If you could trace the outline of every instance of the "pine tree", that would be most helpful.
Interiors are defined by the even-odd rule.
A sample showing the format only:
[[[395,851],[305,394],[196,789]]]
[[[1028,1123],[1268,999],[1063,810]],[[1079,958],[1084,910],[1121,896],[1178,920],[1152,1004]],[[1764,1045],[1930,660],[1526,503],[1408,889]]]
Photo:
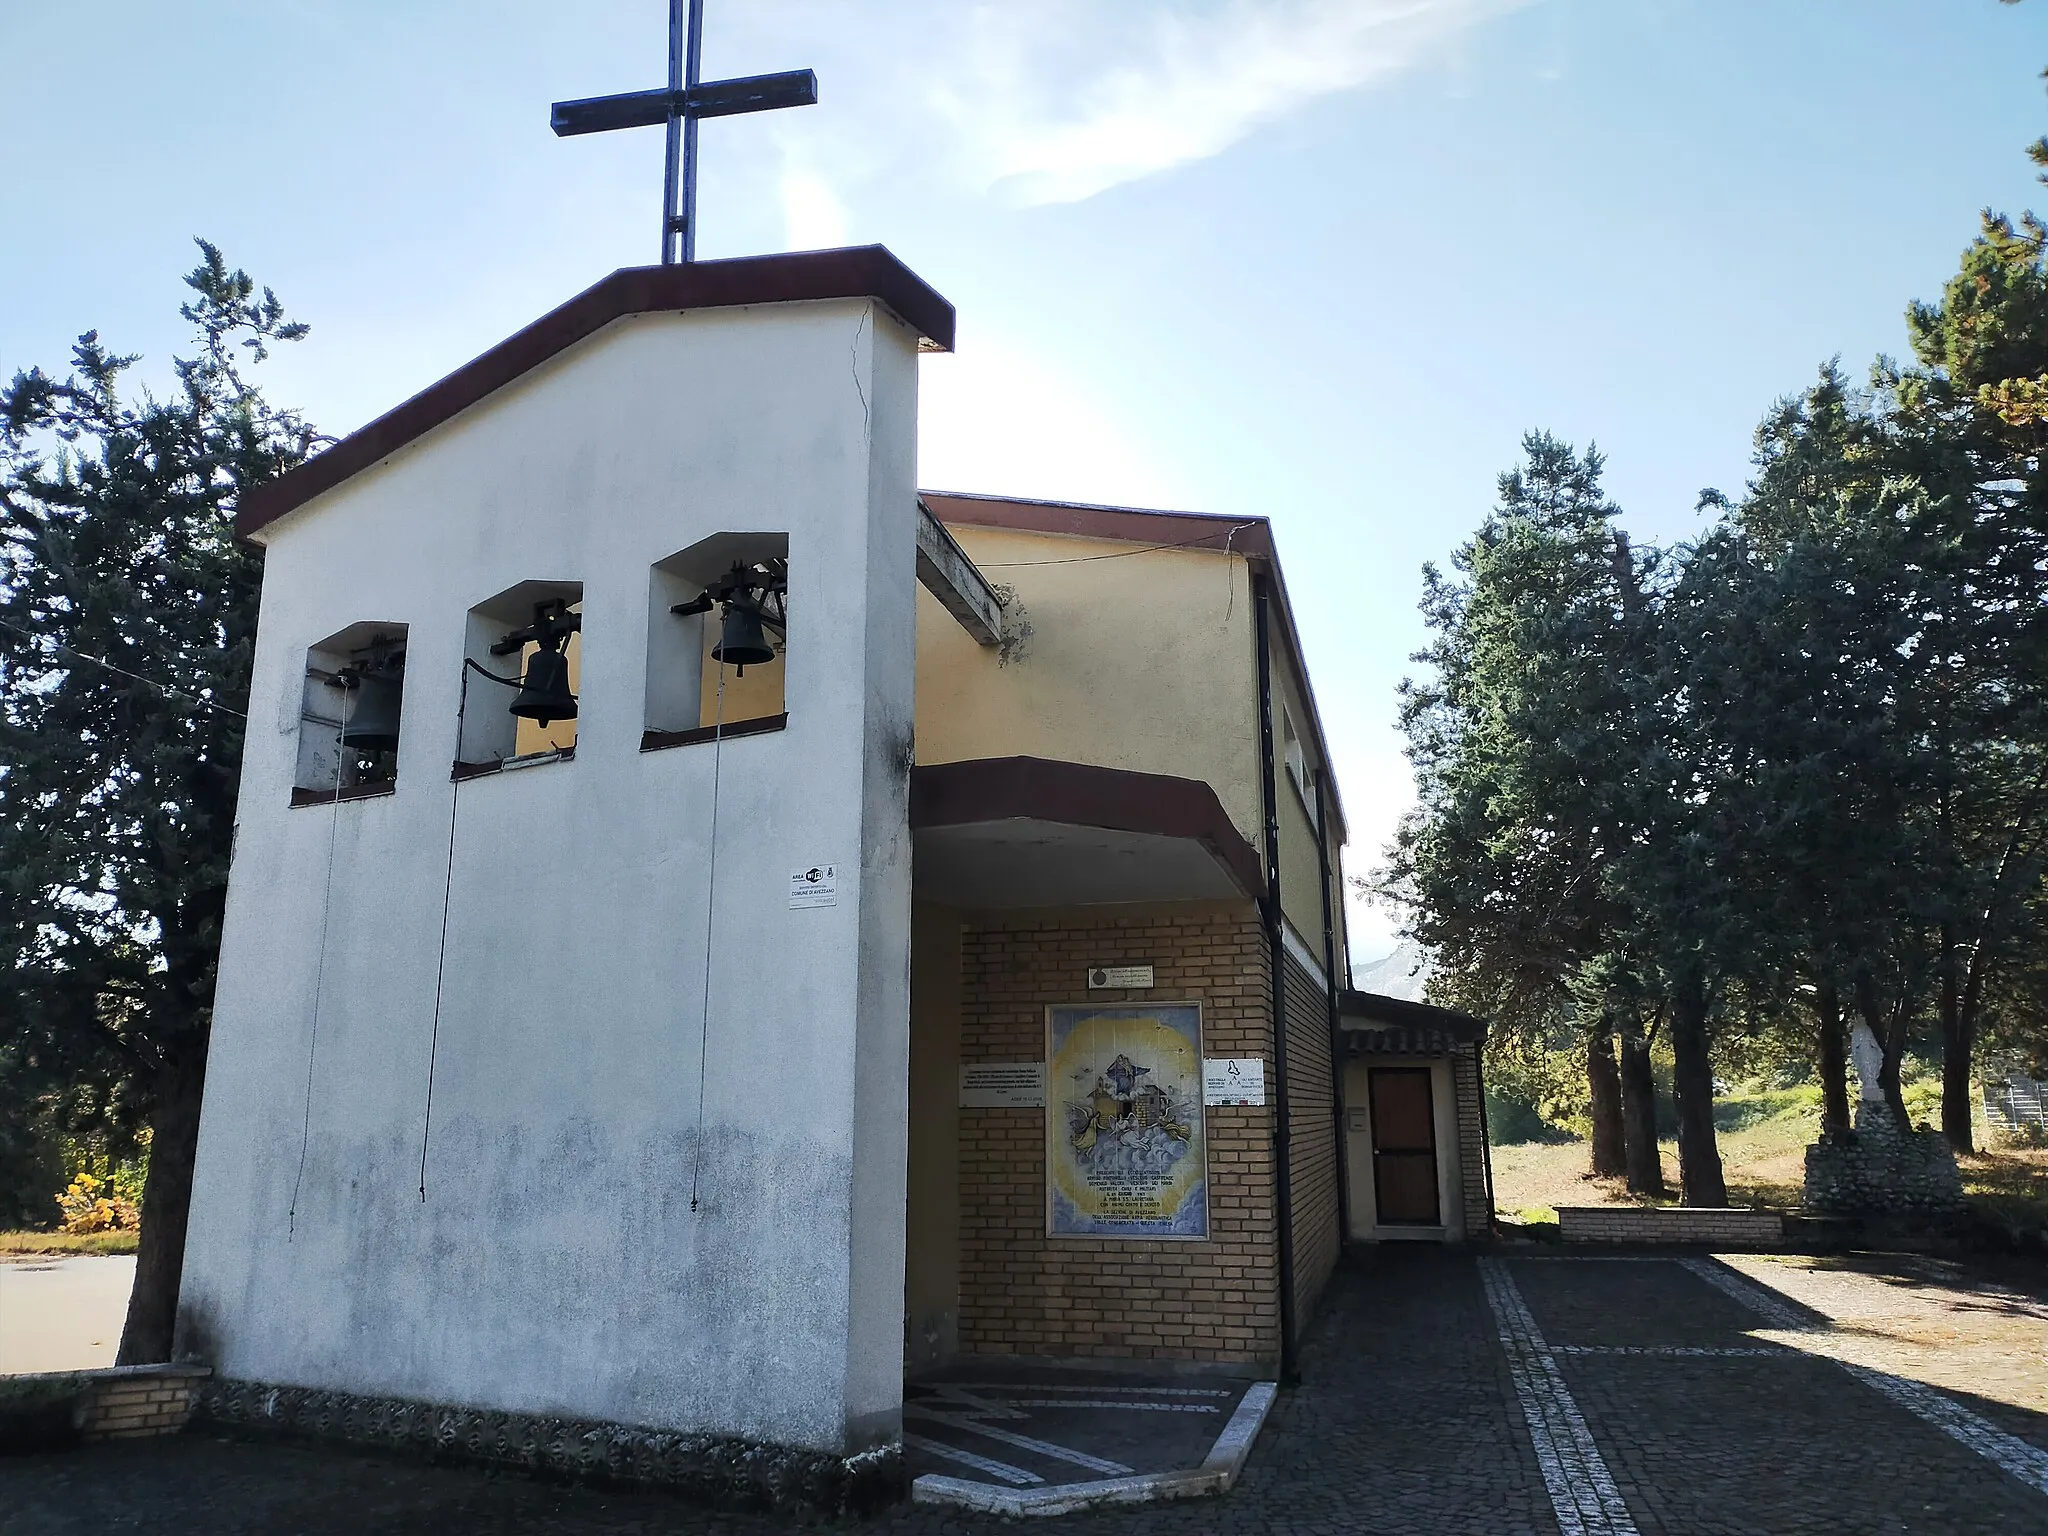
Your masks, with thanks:
[[[1897,465],[1924,492],[1908,530],[1927,591],[1923,647],[1929,659],[1927,725],[1943,746],[1945,771],[1930,809],[1950,890],[1938,938],[1938,1011],[1944,1046],[1943,1128],[1958,1150],[1970,1150],[1973,1052],[2001,971],[2021,965],[2043,941],[2037,900],[2048,861],[2048,644],[2048,235],[2032,214],[2014,222],[1989,213],[1938,303],[1912,305],[1907,319],[1918,366],[1877,373]]]
[[[26,370],[0,396],[0,1044],[72,1079],[96,1074],[125,1085],[153,1133],[136,1278],[118,1359],[124,1364],[168,1358],[176,1309],[223,906],[231,852],[260,575],[258,553],[234,539],[232,517],[243,492],[305,459],[317,439],[298,414],[269,405],[247,375],[273,344],[303,336],[275,298],[201,241],[202,261],[185,279],[195,296],[180,311],[197,330],[197,353],[175,361],[176,388],[161,398],[122,392],[133,358],[111,352],[92,331],[79,338],[66,377]]]
[[[1524,439],[1525,464],[1500,477],[1498,507],[1455,557],[1456,580],[1428,569],[1423,609],[1436,637],[1417,657],[1433,674],[1404,684],[1402,714],[1421,803],[1400,829],[1380,888],[1410,913],[1409,932],[1438,957],[1432,993],[1492,1017],[1501,1039],[1575,1034],[1594,1112],[1594,1173],[1620,1174],[1626,1169],[1623,1096],[1607,1017],[1580,1011],[1569,993],[1573,974],[1606,946],[1619,919],[1606,879],[1626,834],[1609,803],[1628,660],[1636,648],[1638,565],[1613,523],[1617,510],[1601,488],[1602,459],[1537,432]]]

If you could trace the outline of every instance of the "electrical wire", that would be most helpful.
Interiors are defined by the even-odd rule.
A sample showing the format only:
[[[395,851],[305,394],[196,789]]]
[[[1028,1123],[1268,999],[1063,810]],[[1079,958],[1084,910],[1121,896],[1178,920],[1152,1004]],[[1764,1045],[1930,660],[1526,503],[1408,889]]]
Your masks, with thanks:
[[[690,1208],[693,1213],[699,1210],[699,1181],[701,1173],[711,974],[715,904],[717,840],[724,698],[726,675],[725,663],[720,660],[713,742],[713,777],[710,816],[710,846],[708,858],[707,899],[704,947],[702,997],[700,1012],[700,1044],[695,1133],[693,1140]]]
[[[189,693],[119,666],[104,659],[80,651],[5,619],[0,619],[0,626],[36,643],[47,644],[55,651],[92,664],[154,689],[159,693],[244,720],[249,717],[245,713],[195,694]]]
[[[1193,539],[1101,554],[1041,560],[992,562],[974,561],[975,566],[981,570],[1050,566],[1108,560],[1210,544],[1214,537],[1213,531]],[[1233,525],[1226,534],[1225,552],[1229,552],[1229,542],[1237,532],[1257,526],[1256,520]]]
[[[452,782],[443,905],[438,946],[436,980],[430,1039],[430,1055],[426,1086],[419,1174],[419,1192],[422,1203],[427,1201],[427,1174],[432,1106],[438,1050],[438,1028],[441,1017],[446,954],[461,779],[456,777]],[[490,672],[472,659],[465,658],[459,691],[456,751],[459,759],[462,750],[469,672],[473,669],[492,680],[512,686],[518,684]]]
[[[295,1236],[295,1215],[309,1149],[311,1104],[317,1047],[317,1034],[324,983],[324,966],[327,953],[342,785],[346,759],[345,744],[342,739],[353,711],[349,693],[344,689],[342,718],[337,724],[334,799],[331,810],[322,916],[309,1042],[302,1128],[302,1144],[288,1212],[288,1244]]]

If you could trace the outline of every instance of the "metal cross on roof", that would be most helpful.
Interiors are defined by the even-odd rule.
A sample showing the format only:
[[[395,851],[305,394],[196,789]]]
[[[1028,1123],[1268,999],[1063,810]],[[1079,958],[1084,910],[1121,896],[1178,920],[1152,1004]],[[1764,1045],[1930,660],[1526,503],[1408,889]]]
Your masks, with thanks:
[[[697,123],[699,119],[817,103],[816,76],[810,69],[707,83],[699,81],[704,0],[670,0],[669,74],[667,88],[553,103],[550,125],[558,137],[667,123],[667,137],[661,247],[663,265],[695,260],[697,165]]]

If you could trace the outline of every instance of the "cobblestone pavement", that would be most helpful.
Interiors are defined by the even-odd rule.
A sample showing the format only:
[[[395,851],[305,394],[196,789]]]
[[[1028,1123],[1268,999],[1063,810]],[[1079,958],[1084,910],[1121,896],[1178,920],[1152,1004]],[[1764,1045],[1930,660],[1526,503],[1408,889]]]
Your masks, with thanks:
[[[1833,1320],[1846,1313],[1875,1324],[1885,1268],[1872,1262],[1830,1288],[1776,1283],[1807,1272],[1792,1264],[1751,1259],[1531,1259],[1508,1263],[1637,1530],[1644,1533],[2048,1532],[2048,1456],[1999,1444],[1996,1429],[2037,1442],[2048,1419],[1965,1391],[1934,1398],[1885,1365],[1899,1362],[1872,1326],[1849,1352],[1880,1374],[1877,1381],[1851,1375],[1837,1361],[1848,1356]],[[2048,1323],[2029,1317],[2027,1360],[2010,1365],[2010,1376],[2048,1384]],[[1926,1414],[1961,1409],[1954,1422],[2033,1478],[2035,1487]],[[2016,1344],[2013,1318],[1992,1313],[2004,1343]],[[1959,1341],[1971,1327],[1967,1313],[1955,1326]]]
[[[2048,1422],[2048,1296],[2048,1277],[2037,1264],[1999,1276],[1920,1256],[1843,1256],[1744,1255],[1725,1257],[1722,1262],[1828,1321],[1825,1338],[1806,1347],[1983,1401],[1978,1405],[2011,1431],[2048,1450],[2040,1426]]]
[[[1917,1533],[2048,1532],[2048,1309],[2036,1284],[1995,1283],[1920,1261],[1543,1257],[1519,1249],[1483,1260],[1418,1248],[1361,1259],[1332,1286],[1305,1347],[1303,1385],[1282,1397],[1236,1491],[1227,1498],[1060,1519],[1048,1528],[1071,1533],[1543,1533]],[[544,1536],[748,1536],[792,1528],[788,1520],[701,1512],[662,1495],[549,1485],[512,1472],[436,1466],[330,1448],[263,1444],[195,1434],[0,1462],[0,1534],[46,1536],[91,1532],[440,1536],[502,1531]],[[963,1536],[1018,1527],[953,1511],[908,1507],[847,1529],[865,1536]]]
[[[913,1478],[926,1473],[996,1487],[1028,1487],[1200,1467],[1251,1383],[1226,1377],[1195,1380],[1169,1374],[1148,1375],[983,1362],[951,1368],[909,1383],[904,1408],[905,1473]]]

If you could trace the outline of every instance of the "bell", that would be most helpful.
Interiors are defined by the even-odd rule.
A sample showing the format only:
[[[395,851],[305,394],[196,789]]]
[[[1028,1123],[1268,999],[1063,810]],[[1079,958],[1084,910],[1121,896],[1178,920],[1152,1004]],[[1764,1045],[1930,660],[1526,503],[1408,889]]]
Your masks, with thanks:
[[[774,653],[765,636],[759,610],[748,604],[729,601],[724,605],[720,641],[712,650],[713,659],[743,670],[746,665],[766,664],[774,659]]]
[[[366,671],[360,674],[358,684],[351,692],[346,722],[339,738],[343,746],[366,752],[391,751],[398,746],[402,695],[402,673],[395,671]]]
[[[509,710],[513,715],[533,720],[543,727],[555,720],[576,719],[577,702],[570,689],[567,658],[559,651],[542,649],[536,651],[528,661],[522,685]]]

